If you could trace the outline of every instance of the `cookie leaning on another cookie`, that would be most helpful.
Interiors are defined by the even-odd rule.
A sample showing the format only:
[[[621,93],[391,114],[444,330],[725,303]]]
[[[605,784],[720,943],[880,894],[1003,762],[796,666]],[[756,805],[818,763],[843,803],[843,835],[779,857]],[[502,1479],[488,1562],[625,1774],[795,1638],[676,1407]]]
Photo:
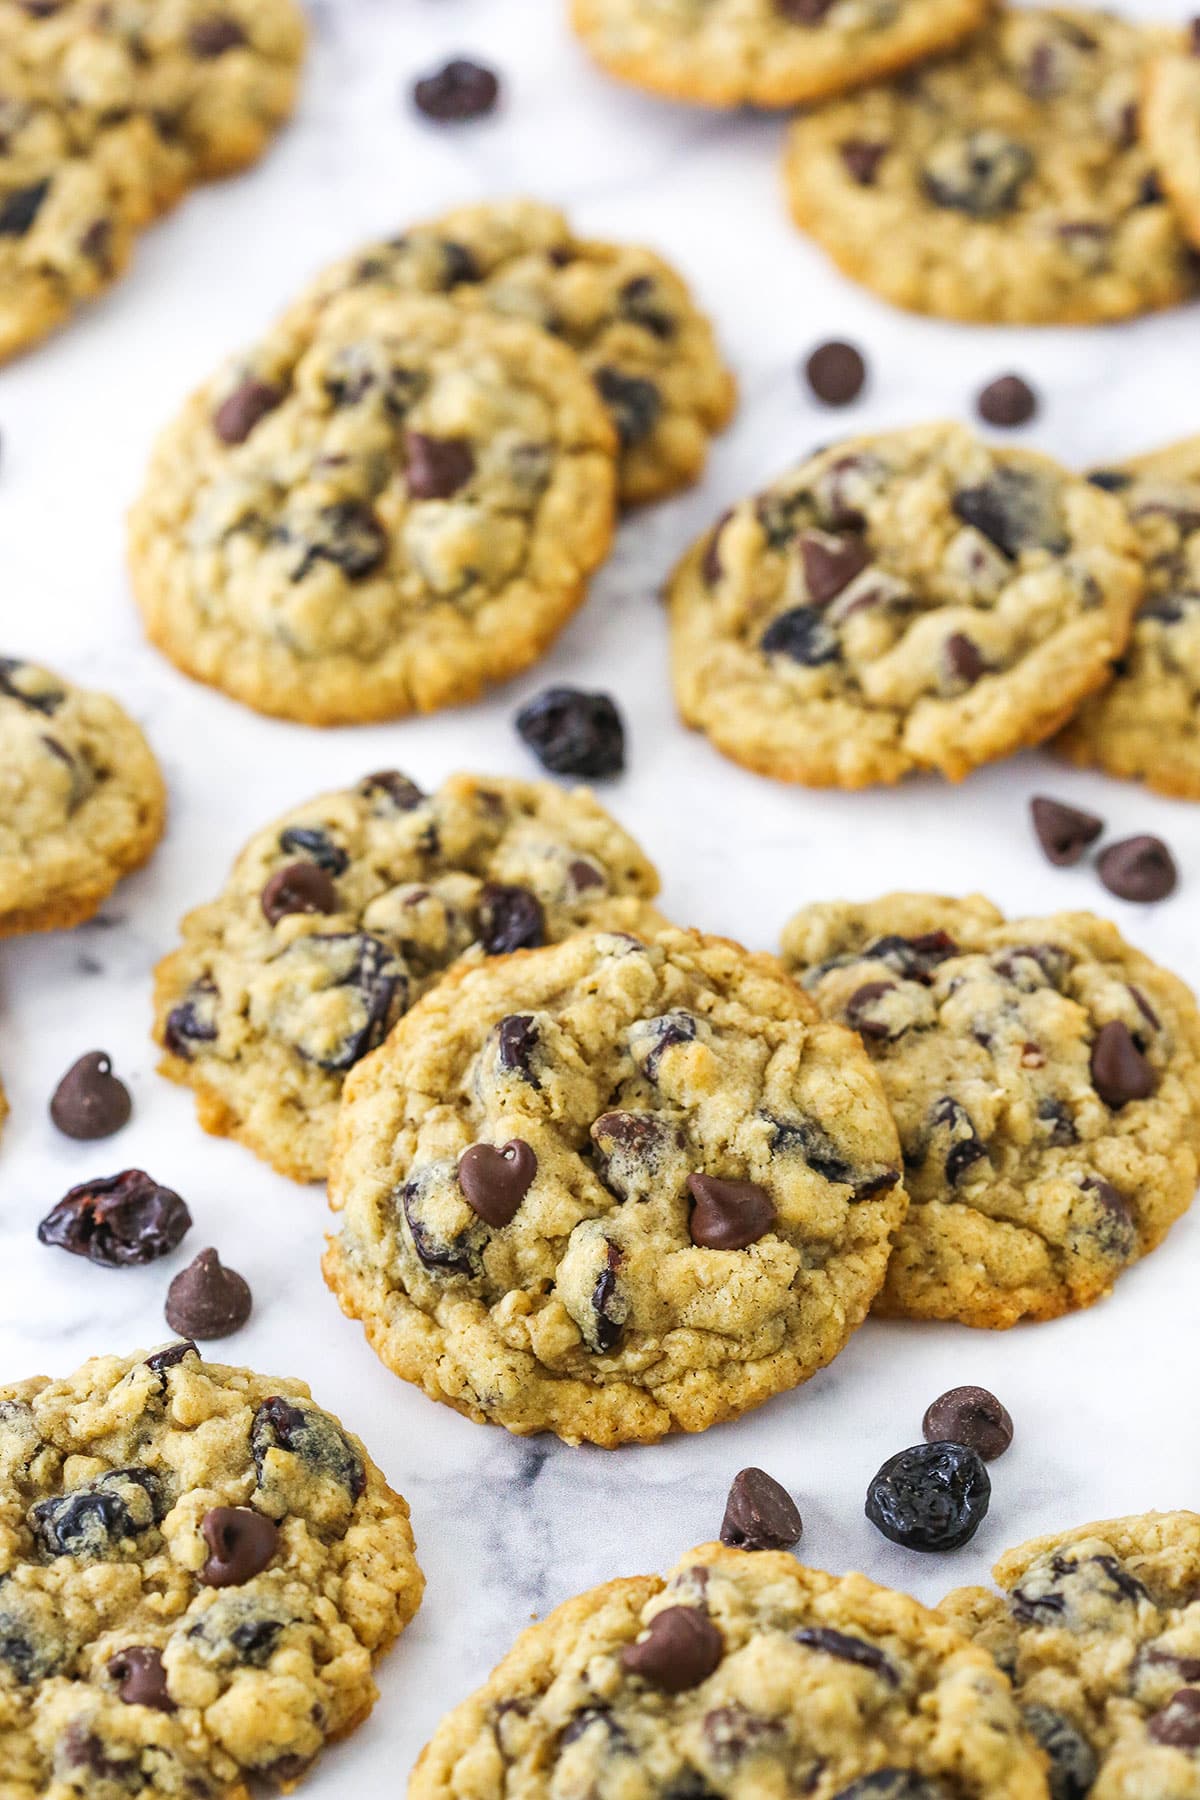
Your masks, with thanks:
[[[803,908],[784,929],[784,959],[827,1015],[859,1031],[884,1086],[899,1129],[911,1202],[876,1310],[893,1315],[946,1319],[989,1328],[1057,1316],[1103,1298],[1126,1267],[1155,1248],[1193,1200],[1200,1168],[1200,1013],[1184,984],[1124,942],[1114,925],[1085,913],[1008,920],[985,899],[895,893],[867,904],[833,903]]]
[[[1189,242],[1200,247],[1200,28],[1194,22],[1183,45],[1152,59],[1146,71],[1140,118],[1140,129],[1164,189],[1176,210]]]
[[[1125,645],[1144,580],[1136,539],[1117,502],[1044,456],[986,445],[961,426],[942,423],[844,441],[809,458],[758,496],[737,505],[685,556],[668,587],[675,694],[681,715],[737,762],[780,779],[854,788],[933,768],[956,780],[978,765],[1044,739],[1101,683]]]
[[[162,836],[167,798],[160,770],[141,731],[119,704],[107,696],[75,688],[44,668],[10,658],[0,658],[0,937],[69,927],[93,916],[122,878],[145,862]]]

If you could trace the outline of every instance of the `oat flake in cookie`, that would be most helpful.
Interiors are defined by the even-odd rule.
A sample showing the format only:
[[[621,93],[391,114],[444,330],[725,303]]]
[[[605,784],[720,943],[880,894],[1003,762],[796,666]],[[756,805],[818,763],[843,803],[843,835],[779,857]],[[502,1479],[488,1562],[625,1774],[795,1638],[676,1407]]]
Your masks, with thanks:
[[[445,1717],[411,1777],[410,1800],[544,1800],[573,1794],[634,1794],[642,1798],[811,1795],[812,1800],[1047,1800],[1041,1759],[992,1660],[918,1602],[853,1574],[839,1578],[808,1568],[779,1551],[744,1552],[710,1543],[688,1553],[668,1575],[618,1579],[571,1600],[523,1634],[481,1689]]]
[[[324,1178],[341,1087],[349,1068],[379,1044],[392,1024],[455,959],[559,940],[591,923],[638,928],[659,885],[656,872],[637,846],[585,790],[565,791],[550,783],[456,775],[430,796],[397,771],[379,771],[352,788],[299,806],[261,831],[241,852],[219,897],[186,916],[181,946],[159,965],[156,984],[156,1036],[165,1049],[162,1072],[194,1088],[201,1123],[210,1131],[238,1138],[275,1167],[301,1181]]]
[[[963,49],[890,82],[811,111],[791,128],[785,174],[792,214],[844,271],[899,306],[945,317],[986,322],[1083,324],[1125,317],[1178,303],[1196,290],[1196,274],[1180,224],[1157,180],[1154,154],[1138,134],[1139,103],[1147,64],[1177,37],[1165,28],[1146,29],[1104,13],[1074,9],[1004,11]]]
[[[952,1626],[986,1649],[1010,1678],[1027,1727],[1049,1755],[1051,1800],[1197,1800],[1200,1783],[1200,1514],[1168,1511],[1105,1521],[1029,1542],[1003,1556],[993,1572],[1001,1594],[982,1588],[965,1588],[950,1594],[939,1610]]]
[[[0,656],[0,936],[69,927],[93,916],[123,876],[144,864],[163,832],[166,790],[157,763],[140,729],[117,702],[107,696],[75,688],[41,666]]]
[[[784,959],[827,1015],[859,1030],[896,1115],[911,1201],[877,1311],[994,1327],[1057,1316],[1101,1299],[1126,1267],[1156,1247],[1193,1199],[1200,1165],[1200,1017],[1185,985],[1128,945],[1112,924],[1083,912],[1009,920],[979,895],[962,900],[895,893],[870,904],[824,903],[798,912],[784,932]]]
[[[682,717],[734,760],[781,779],[850,788],[897,780],[914,770],[938,770],[951,778],[1046,737],[1103,681],[1126,642],[1143,581],[1135,537],[1117,502],[1043,456],[985,444],[960,425],[921,426],[842,442],[809,458],[758,496],[733,507],[681,562],[669,587],[675,692]]]
[[[321,273],[288,313],[291,327],[304,332],[331,300],[350,289],[383,297],[400,294],[449,294],[461,305],[477,306],[539,326],[578,354],[605,405],[620,440],[619,492],[627,505],[656,499],[700,477],[711,437],[728,423],[735,401],[734,380],[722,362],[712,329],[675,270],[647,248],[579,238],[562,213],[537,201],[518,199],[464,207],[415,226],[393,240],[373,243]]]
[[[1085,705],[1056,742],[1073,762],[1101,767],[1111,774],[1142,780],[1160,792],[1183,798],[1200,799],[1200,436],[1134,460],[1094,471],[1091,480],[1122,502],[1136,531],[1148,571],[1148,590],[1127,648],[1116,663],[1112,683]]]
[[[450,973],[348,1079],[331,1170],[330,1201],[345,1217],[324,1261],[327,1280],[388,1367],[469,1416],[524,1433],[550,1429],[569,1442],[655,1441],[671,1430],[703,1430],[807,1379],[840,1351],[881,1285],[894,1231],[906,1212],[896,1135],[876,1076],[852,1035],[823,1021],[775,960],[696,933],[667,931],[645,939],[590,931],[561,944]]]
[[[134,1794],[158,1800],[247,1800],[250,1782],[290,1791],[324,1747],[365,1720],[377,1696],[371,1667],[415,1614],[423,1589],[404,1500],[391,1491],[359,1441],[313,1402],[305,1384],[202,1361],[192,1344],[176,1343],[143,1357],[96,1357],[63,1381],[35,1378],[0,1390],[0,1786],[7,1800],[108,1800]]]

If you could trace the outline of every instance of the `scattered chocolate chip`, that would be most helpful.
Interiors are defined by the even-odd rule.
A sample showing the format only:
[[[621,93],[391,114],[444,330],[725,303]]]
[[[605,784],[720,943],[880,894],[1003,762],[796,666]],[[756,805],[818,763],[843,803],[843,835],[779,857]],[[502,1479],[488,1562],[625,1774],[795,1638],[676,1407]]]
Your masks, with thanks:
[[[188,33],[188,43],[193,54],[200,59],[211,60],[218,58],[231,50],[245,46],[248,40],[244,27],[234,18],[219,14],[213,14],[193,22]]]
[[[987,670],[987,665],[979,648],[971,638],[963,633],[954,633],[946,641],[943,647],[946,664],[953,679],[969,686],[977,682]]]
[[[61,1248],[106,1267],[140,1266],[158,1259],[176,1249],[192,1223],[188,1208],[178,1194],[154,1182],[145,1172],[135,1169],[82,1184],[69,1191],[40,1223],[37,1236],[43,1244]]]
[[[847,172],[857,184],[864,187],[874,185],[879,166],[890,147],[887,143],[853,138],[842,141],[837,147]]]
[[[657,426],[663,407],[662,393],[653,382],[643,377],[629,375],[612,366],[603,366],[593,373],[594,385],[613,419],[622,448],[629,449],[645,441]]]
[[[280,405],[284,398],[283,390],[252,377],[242,382],[217,408],[212,417],[213,429],[222,442],[231,446],[239,445],[246,441],[258,423]]]
[[[420,806],[426,797],[420,788],[407,776],[396,770],[384,770],[367,775],[358,783],[358,791],[363,797],[378,802],[385,802],[389,808],[402,813],[413,811]]]
[[[531,1146],[522,1139],[514,1139],[499,1148],[483,1143],[472,1145],[461,1156],[458,1163],[458,1179],[464,1195],[472,1210],[486,1223],[499,1229],[512,1222],[537,1173],[537,1157]]]
[[[1106,492],[1115,493],[1124,491],[1131,486],[1133,477],[1125,471],[1117,470],[1094,470],[1086,476],[1088,483]]]
[[[836,535],[811,529],[802,533],[797,542],[809,597],[815,606],[823,607],[835,598],[870,564],[871,556],[866,544],[861,537]]]
[[[1146,1098],[1154,1089],[1155,1080],[1152,1068],[1140,1051],[1124,1022],[1113,1020],[1101,1027],[1092,1045],[1090,1064],[1092,1082],[1101,1099],[1114,1110],[1133,1100]]]
[[[1085,851],[1104,831],[1104,822],[1101,818],[1048,797],[1038,796],[1031,800],[1030,809],[1034,830],[1043,851],[1050,862],[1057,866],[1071,866],[1079,862]]]
[[[31,230],[50,191],[51,181],[47,178],[29,185],[11,190],[0,200],[0,237],[23,237]]]
[[[949,1441],[965,1445],[976,1452],[987,1462],[998,1458],[1010,1446],[1013,1436],[1012,1419],[1002,1403],[985,1388],[968,1385],[949,1390],[931,1404],[924,1415],[923,1434],[927,1442]]]
[[[417,109],[426,117],[440,123],[470,122],[490,114],[496,107],[500,94],[500,80],[492,69],[465,58],[457,58],[448,62],[440,69],[416,81],[412,88],[412,99]]]
[[[822,404],[831,407],[841,407],[854,401],[862,391],[866,378],[866,366],[862,355],[854,345],[833,339],[816,347],[807,358],[804,372],[811,391]],[[843,145],[842,154],[846,156],[848,147]],[[877,147],[859,146],[863,150]]]
[[[687,1185],[694,1201],[689,1222],[689,1231],[693,1245],[716,1250],[736,1250],[745,1248],[757,1241],[771,1229],[776,1217],[776,1209],[765,1189],[754,1182],[727,1180],[697,1173],[689,1175]]]
[[[210,1552],[198,1578],[205,1585],[218,1588],[243,1584],[266,1568],[275,1553],[278,1539],[278,1529],[273,1521],[250,1507],[221,1507],[210,1509],[201,1520],[201,1530]]]
[[[748,1467],[737,1474],[732,1482],[720,1531],[720,1541],[727,1546],[750,1551],[788,1549],[798,1543],[803,1532],[801,1516],[790,1495],[782,1485],[760,1468]]]
[[[982,1459],[975,1450],[955,1442],[941,1441],[917,1445],[888,1459],[871,1482],[866,1505],[867,1516],[890,1541],[918,1551],[954,1550],[973,1538],[990,1507],[991,1483]]]
[[[1161,900],[1173,893],[1178,884],[1178,871],[1170,850],[1162,840],[1150,835],[1139,835],[1108,846],[1098,857],[1097,866],[1100,878],[1106,888],[1116,896],[1131,901],[1149,903]]]
[[[261,896],[261,908],[266,919],[273,925],[286,916],[297,913],[314,914],[332,914],[339,909],[339,898],[333,878],[315,862],[298,861],[276,871],[265,884]]]
[[[110,1658],[106,1666],[108,1675],[118,1684],[119,1697],[124,1703],[144,1706],[165,1712],[174,1712],[176,1707],[169,1694],[161,1653],[157,1648],[134,1646],[120,1651]]]
[[[613,700],[606,693],[591,693],[571,687],[550,687],[533,698],[517,715],[516,726],[519,736],[529,746],[543,766],[553,773],[602,780],[622,774],[625,766],[625,736],[622,718]]]
[[[54,1124],[65,1136],[82,1141],[102,1139],[115,1134],[128,1122],[132,1108],[128,1088],[113,1074],[111,1060],[105,1052],[86,1053],[74,1063],[60,1082],[50,1102],[50,1114]]]
[[[1186,1750],[1200,1749],[1200,1690],[1184,1688],[1176,1692],[1167,1704],[1148,1721],[1147,1733],[1155,1743]]]
[[[223,1266],[216,1250],[208,1247],[171,1281],[165,1306],[166,1321],[174,1331],[191,1340],[209,1340],[225,1337],[240,1329],[250,1317],[252,1300],[250,1288],[241,1275]]]
[[[1038,405],[1036,392],[1017,374],[1008,374],[996,378],[982,389],[977,398],[977,405],[980,416],[988,423],[996,427],[1011,428],[1027,423],[1035,414]]]
[[[479,899],[479,940],[486,955],[506,954],[520,949],[541,947],[545,941],[545,917],[543,907],[535,894],[521,886],[487,882],[481,891]]]
[[[666,1693],[677,1694],[696,1687],[715,1671],[724,1654],[724,1642],[720,1632],[705,1612],[693,1606],[672,1606],[661,1611],[650,1621],[645,1637],[623,1648],[621,1659],[624,1670]]]
[[[467,484],[475,471],[475,460],[469,441],[463,438],[441,438],[412,430],[405,432],[406,471],[405,478],[409,496],[417,501],[449,499]]]

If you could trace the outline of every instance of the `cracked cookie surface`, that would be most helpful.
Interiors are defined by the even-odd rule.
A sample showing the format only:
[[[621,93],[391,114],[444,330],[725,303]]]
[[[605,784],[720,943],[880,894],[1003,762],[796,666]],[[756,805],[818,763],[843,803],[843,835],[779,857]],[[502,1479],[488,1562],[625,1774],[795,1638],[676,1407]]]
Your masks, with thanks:
[[[288,313],[288,322],[303,332],[332,299],[350,289],[378,294],[451,294],[458,303],[476,305],[540,326],[578,354],[610,413],[620,443],[619,496],[628,504],[650,501],[696,481],[705,466],[710,438],[728,423],[736,399],[733,379],[723,363],[711,327],[675,270],[647,248],[578,238],[562,213],[535,201],[520,199],[464,207],[413,227],[394,240],[375,243],[325,270]]]
[[[413,1773],[410,1800],[546,1800],[565,1793],[635,1793],[643,1800],[689,1795],[727,1797],[802,1794],[829,1800],[1046,1800],[1040,1755],[1024,1732],[1007,1686],[989,1657],[916,1601],[852,1574],[840,1578],[813,1570],[778,1552],[744,1552],[709,1543],[688,1553],[668,1575],[618,1579],[569,1601],[523,1634],[483,1686],[444,1719]],[[690,1670],[669,1652],[684,1644],[692,1650]]]
[[[284,324],[194,396],[161,438],[131,520],[131,571],[149,637],[183,670],[261,711],[318,724],[384,719],[464,701],[533,663],[578,607],[611,541],[615,508],[615,434],[597,393],[574,354],[535,327],[441,299],[367,293],[348,293],[320,314],[310,336]]]
[[[1044,739],[1104,680],[1126,641],[1144,578],[1133,533],[1117,502],[1043,456],[987,445],[959,425],[922,426],[842,442],[813,455],[758,496],[734,506],[683,560],[669,584],[674,684],[681,715],[737,762],[785,780],[854,788],[933,768],[956,780],[978,765]]]
[[[456,775],[429,796],[396,771],[386,771],[297,807],[258,833],[238,856],[221,895],[184,919],[182,946],[160,964],[156,982],[156,1036],[166,1051],[162,1072],[193,1087],[204,1128],[238,1138],[281,1171],[303,1181],[324,1178],[346,1071],[380,1043],[395,1020],[459,957],[552,942],[593,923],[638,927],[651,911],[658,875],[635,843],[585,790],[567,791],[548,783]]]
[[[325,1257],[326,1279],[389,1368],[467,1415],[523,1433],[549,1429],[571,1442],[653,1441],[672,1430],[703,1430],[805,1380],[841,1350],[881,1285],[895,1227],[905,1214],[898,1145],[878,1081],[853,1035],[824,1021],[775,960],[696,933],[666,931],[646,939],[601,932],[450,973],[348,1079],[335,1145],[329,1198],[345,1218]]]
[[[1094,471],[1091,478],[1123,503],[1140,541],[1147,568],[1147,595],[1110,685],[1088,701],[1057,740],[1057,747],[1080,765],[1101,767],[1113,775],[1139,779],[1160,792],[1184,798],[1200,799],[1200,436],[1131,461]]]
[[[875,902],[816,904],[800,911],[784,930],[784,960],[827,1015],[858,1029],[882,1081],[898,1125],[911,1201],[877,1311],[994,1327],[1057,1316],[1101,1299],[1128,1265],[1155,1248],[1193,1199],[1200,1165],[1200,1016],[1185,985],[1127,944],[1109,922],[1081,913],[1008,920],[985,899],[894,893]]]
[[[1138,132],[1138,110],[1146,64],[1176,36],[1081,8],[1004,12],[962,50],[851,98],[815,109],[792,126],[787,153],[786,184],[793,216],[845,272],[899,306],[955,319],[1018,323],[1089,323],[1121,318],[1175,304],[1195,291],[1196,276],[1188,245],[1157,178],[1154,157]]]
[[[0,1786],[8,1800],[106,1800],[134,1793],[157,1800],[248,1800],[251,1779],[290,1789],[327,1743],[361,1723],[377,1698],[371,1666],[415,1614],[423,1590],[404,1501],[391,1491],[359,1441],[313,1402],[305,1384],[202,1361],[194,1346],[181,1342],[144,1357],[97,1357],[63,1380],[33,1379],[0,1389]]]
[[[74,687],[43,667],[11,658],[0,658],[0,936],[69,927],[93,916],[121,879],[146,861],[163,833],[166,799],[162,775],[141,730],[114,699]]]
[[[981,1587],[956,1590],[938,1608],[953,1626],[989,1652],[1009,1677],[1028,1727],[1050,1755],[1052,1800],[1088,1795],[1091,1800],[1198,1800],[1200,1782],[1200,1514],[1179,1512],[1139,1514],[1033,1540],[1003,1556],[993,1572],[1002,1594]]]

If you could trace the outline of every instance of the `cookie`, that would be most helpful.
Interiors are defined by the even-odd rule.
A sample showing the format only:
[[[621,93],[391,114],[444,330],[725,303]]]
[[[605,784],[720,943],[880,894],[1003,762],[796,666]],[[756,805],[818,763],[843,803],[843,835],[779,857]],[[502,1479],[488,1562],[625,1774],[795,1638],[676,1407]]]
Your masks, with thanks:
[[[37,1378],[0,1389],[0,1780],[6,1800],[111,1800],[134,1792],[148,1800],[249,1800],[249,1783],[262,1779],[289,1792],[326,1744],[365,1720],[377,1696],[371,1667],[416,1613],[423,1587],[405,1504],[338,1421],[315,1405],[305,1384],[202,1361],[193,1344],[176,1343],[145,1357],[96,1357],[63,1381]]]
[[[255,836],[239,856],[219,897],[184,919],[182,945],[159,965],[156,982],[156,1037],[166,1050],[161,1071],[194,1089],[201,1123],[210,1132],[236,1137],[285,1174],[299,1180],[324,1179],[341,1090],[349,1068],[380,1043],[391,1025],[457,959],[558,940],[592,923],[637,926],[649,913],[658,875],[637,846],[585,790],[570,792],[546,783],[456,775],[430,796],[397,772],[382,772],[296,808]]]
[[[1050,1791],[1055,1800],[1086,1795],[1096,1800],[1195,1800],[1200,1786],[1200,1514],[1168,1511],[1107,1521],[1034,1540],[1004,1555],[993,1572],[1003,1594],[980,1588],[957,1590],[938,1609],[953,1626],[991,1653],[1011,1680],[1027,1727],[1051,1757]]]
[[[140,729],[117,702],[106,696],[76,688],[42,667],[10,658],[0,658],[0,937],[69,927],[93,916],[123,876],[144,864],[162,835],[165,819],[165,788],[158,765]]]
[[[984,444],[962,426],[940,423],[845,441],[814,454],[756,498],[735,506],[683,560],[669,586],[674,685],[681,716],[735,761],[779,779],[854,788],[932,769],[958,780],[976,766],[1046,738],[1105,679],[1127,639],[1144,578],[1134,535],[1117,502],[1039,454]]]
[[[783,107],[820,100],[882,77],[956,44],[981,26],[989,11],[988,0],[913,0],[901,9],[879,1],[862,7],[853,0],[572,0],[573,25],[591,55],[614,76],[674,99],[715,106]]]
[[[484,305],[503,316],[527,320],[550,332],[579,355],[605,403],[619,437],[619,495],[628,505],[659,498],[695,481],[705,468],[710,438],[728,423],[735,403],[735,384],[723,363],[711,327],[674,269],[646,248],[578,238],[562,213],[533,200],[510,200],[464,207],[415,227],[394,240],[374,244],[323,271],[292,310],[288,319],[303,332],[331,299],[350,289],[379,295],[451,293],[460,304]]]
[[[1145,781],[1152,789],[1181,798],[1200,799],[1200,440],[1199,436],[1126,463],[1094,472],[1090,479],[1122,501],[1139,538],[1148,573],[1147,594],[1126,650],[1116,662],[1113,682],[1085,704],[1057,741],[1057,747],[1079,765],[1101,767],[1111,774]]]
[[[599,397],[574,354],[534,326],[433,298],[384,296],[349,293],[322,314],[311,337],[284,326],[194,396],[160,441],[131,520],[131,570],[149,636],[182,670],[263,712],[319,725],[385,719],[465,701],[534,662],[585,598],[589,578],[609,550],[614,524],[616,437]]]
[[[898,1122],[911,1203],[877,1308],[891,1315],[958,1320],[974,1326],[1008,1327],[1021,1318],[1048,1319],[1100,1300],[1127,1266],[1155,1248],[1193,1199],[1200,1167],[1200,1016],[1185,985],[1125,943],[1112,924],[1082,912],[1007,921],[987,900],[896,893],[869,904],[835,903],[805,907],[784,930],[784,959],[827,1015],[860,1031]]]
[[[853,1574],[838,1578],[801,1565],[780,1551],[748,1552],[709,1544],[690,1551],[669,1575],[618,1579],[575,1598],[523,1633],[482,1688],[447,1715],[419,1760],[410,1785],[410,1800],[496,1800],[517,1792],[528,1800],[578,1794],[809,1796],[814,1800],[1024,1800],[1046,1800],[1041,1758],[1022,1727],[1008,1687],[989,1657],[916,1601]]]
[[[1154,157],[1138,133],[1138,104],[1147,62],[1174,35],[1082,9],[1004,11],[962,50],[846,100],[817,108],[793,125],[786,158],[786,189],[795,220],[851,276],[898,306],[953,319],[1016,323],[1090,323],[1130,316],[1175,304],[1196,291],[1196,277],[1188,246],[1155,176]]]
[[[522,1433],[551,1429],[568,1442],[651,1442],[674,1430],[701,1431],[805,1380],[835,1356],[864,1316],[883,1278],[893,1231],[906,1212],[895,1131],[877,1080],[853,1035],[824,1022],[775,961],[719,939],[670,930],[648,937],[589,932],[561,944],[450,973],[347,1080],[331,1168],[330,1203],[346,1217],[324,1260],[327,1281],[389,1368],[465,1414]]]
[[[1140,117],[1142,134],[1164,189],[1177,212],[1188,241],[1200,246],[1200,31],[1193,24],[1187,46],[1152,59],[1147,69]]]

